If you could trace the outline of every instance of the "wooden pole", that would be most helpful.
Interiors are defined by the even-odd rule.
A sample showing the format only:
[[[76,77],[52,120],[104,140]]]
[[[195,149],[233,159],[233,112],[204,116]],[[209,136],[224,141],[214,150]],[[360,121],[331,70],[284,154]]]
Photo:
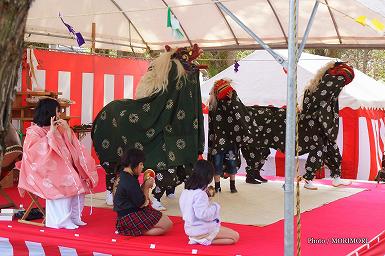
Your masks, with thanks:
[[[92,31],[91,38],[92,42],[91,51],[93,53],[95,53],[95,46],[96,30],[96,23],[92,23]]]

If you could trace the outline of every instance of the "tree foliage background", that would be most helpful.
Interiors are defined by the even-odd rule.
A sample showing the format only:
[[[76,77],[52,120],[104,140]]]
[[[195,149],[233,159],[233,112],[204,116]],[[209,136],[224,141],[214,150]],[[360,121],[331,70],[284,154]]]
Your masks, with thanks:
[[[385,50],[365,49],[311,49],[306,51],[310,53],[334,58],[338,58],[349,63],[359,70],[377,80],[385,80]]]
[[[365,49],[306,49],[305,51],[309,53],[334,58],[338,58],[349,63],[359,70],[377,80],[385,80],[385,50]],[[239,60],[245,57],[254,51],[249,50],[245,51],[216,51],[204,52],[200,58],[199,63],[209,65],[207,73],[203,75],[207,78],[211,78],[228,67],[234,64],[235,60]]]
[[[199,61],[200,64],[204,64],[208,65],[208,67],[207,74],[204,74],[206,78],[210,78],[214,76],[235,63],[235,60],[239,60],[245,57],[254,51],[250,50],[247,50],[245,51],[211,51],[205,52],[200,56]]]

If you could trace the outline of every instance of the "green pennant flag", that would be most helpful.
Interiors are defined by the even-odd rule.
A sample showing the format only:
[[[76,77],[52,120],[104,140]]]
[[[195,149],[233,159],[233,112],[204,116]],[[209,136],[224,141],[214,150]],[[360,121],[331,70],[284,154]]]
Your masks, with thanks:
[[[172,30],[173,35],[176,39],[180,39],[184,38],[184,36],[181,30],[180,24],[178,20],[176,18],[171,12],[170,6],[169,8],[168,6],[167,23],[167,27],[170,27]]]

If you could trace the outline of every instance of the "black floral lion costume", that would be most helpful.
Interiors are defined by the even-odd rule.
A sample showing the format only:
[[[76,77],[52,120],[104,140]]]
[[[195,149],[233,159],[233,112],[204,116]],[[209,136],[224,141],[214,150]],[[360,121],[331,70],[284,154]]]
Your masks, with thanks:
[[[173,50],[166,46],[166,52],[162,54],[152,62],[147,73],[142,77],[136,92],[137,100],[126,99],[113,101],[107,105],[99,112],[94,121],[91,134],[94,146],[101,163],[107,174],[106,181],[107,190],[112,191],[116,167],[124,150],[128,148],[135,148],[143,150],[146,156],[145,167],[156,171],[156,185],[155,192],[159,193],[168,186],[174,186],[185,178],[184,174],[180,177],[176,177],[178,166],[185,170],[190,168],[204,149],[204,135],[202,105],[199,78],[199,67],[191,63],[202,53],[198,46],[194,45],[193,47],[186,47]]]
[[[381,168],[378,173],[376,179],[379,182],[385,182],[385,153],[382,157],[382,161]]]
[[[210,100],[216,107],[209,117],[209,154],[214,155],[224,150],[230,144],[234,144],[240,149],[248,165],[246,182],[253,183],[254,178],[260,180],[260,170],[268,156],[271,148],[285,152],[286,108],[255,106],[245,106],[238,97],[236,92],[232,89],[228,91],[229,96],[219,100],[213,90]],[[341,162],[342,158],[336,143],[339,127],[339,116],[338,97],[343,87],[351,82],[354,77],[353,67],[341,62],[332,62],[323,67],[306,88],[303,98],[302,109],[298,110],[298,147],[299,155],[309,153],[305,167],[307,172],[303,177],[307,180],[313,180],[316,172],[324,164],[330,168],[332,177],[341,176]]]

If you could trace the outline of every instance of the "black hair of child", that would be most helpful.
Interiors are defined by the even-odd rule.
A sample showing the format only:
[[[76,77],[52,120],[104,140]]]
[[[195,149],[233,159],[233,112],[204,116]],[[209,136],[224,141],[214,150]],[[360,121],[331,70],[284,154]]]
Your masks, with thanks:
[[[185,183],[185,189],[191,190],[200,189],[204,189],[212,182],[215,170],[214,169],[213,165],[209,161],[205,160],[198,160],[195,164],[191,175]]]
[[[131,148],[126,150],[125,151],[121,157],[120,163],[119,164],[117,168],[118,173],[119,172],[124,169],[124,168],[129,167],[132,169],[136,168],[141,162],[144,163],[145,161],[145,155],[143,151],[135,148]]]

